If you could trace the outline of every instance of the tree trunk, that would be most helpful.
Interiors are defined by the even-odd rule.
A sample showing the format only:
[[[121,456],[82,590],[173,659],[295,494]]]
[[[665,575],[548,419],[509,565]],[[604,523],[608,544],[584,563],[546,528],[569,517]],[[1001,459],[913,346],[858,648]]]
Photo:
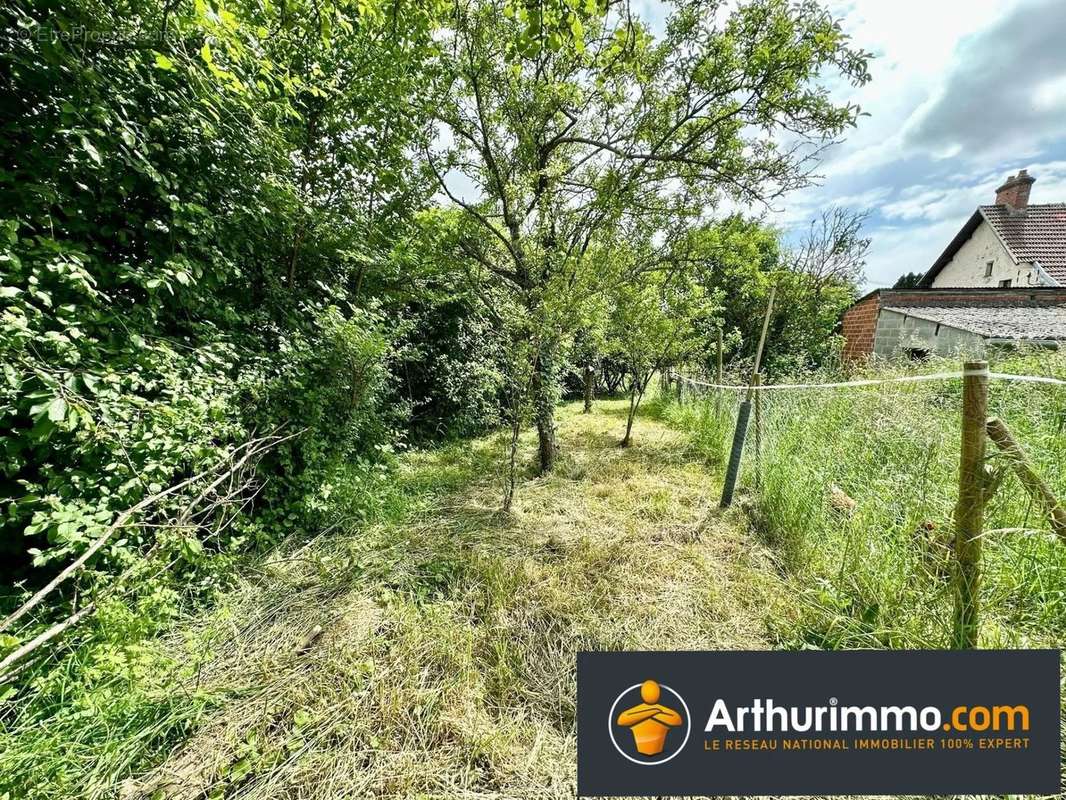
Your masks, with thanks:
[[[632,442],[631,438],[633,425],[638,407],[647,381],[641,381],[637,375],[634,375],[630,391],[630,402],[625,435],[620,444],[621,447],[629,447]]]
[[[554,408],[540,396],[536,400],[535,418],[538,436],[539,474],[546,475],[553,471],[555,463],[555,457],[557,450],[554,416]]]
[[[553,377],[552,364],[553,353],[543,352],[538,359],[534,369],[532,385],[533,395],[533,413],[538,435],[539,475],[545,475],[553,471],[557,450],[554,410],[556,401],[556,394]]]
[[[583,413],[591,413],[593,406],[596,377],[595,369],[590,365],[586,365],[584,373],[584,406]]]

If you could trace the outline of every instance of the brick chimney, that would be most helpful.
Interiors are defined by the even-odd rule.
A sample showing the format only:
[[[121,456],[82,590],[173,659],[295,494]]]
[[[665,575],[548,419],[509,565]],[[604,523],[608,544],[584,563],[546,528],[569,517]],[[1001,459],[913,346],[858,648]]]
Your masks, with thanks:
[[[1026,170],[1022,168],[1016,176],[1012,175],[997,189],[995,205],[1006,205],[1009,212],[1024,212],[1028,205],[1030,190],[1035,179],[1028,175]]]

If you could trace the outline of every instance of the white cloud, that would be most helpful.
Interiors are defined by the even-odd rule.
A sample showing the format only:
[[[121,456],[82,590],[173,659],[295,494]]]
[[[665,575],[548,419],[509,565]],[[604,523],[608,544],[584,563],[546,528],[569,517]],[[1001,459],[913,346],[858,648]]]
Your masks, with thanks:
[[[1060,110],[1066,106],[1066,74],[1045,82],[1036,87],[1032,95],[1032,102],[1035,108],[1044,111]]]
[[[988,188],[989,181],[984,181],[979,184],[967,186],[963,185],[942,184],[938,186],[918,185],[904,189],[893,202],[885,204],[880,208],[882,216],[891,220],[922,220],[932,222],[946,220],[964,220],[974,209],[977,205],[991,203],[993,198],[993,190]]]
[[[795,235],[819,209],[833,204],[874,210],[865,232],[872,238],[867,270],[869,285],[891,285],[900,274],[927,269],[978,205],[992,203],[996,188],[1010,174],[1025,166],[1036,179],[1031,202],[1066,201],[1066,80],[1061,67],[1066,61],[1059,20],[1066,12],[1062,0],[942,0],[829,0],[855,45],[874,53],[870,66],[873,81],[863,88],[832,86],[835,98],[859,103],[866,113],[844,143],[831,148],[820,170],[825,184],[792,195],[776,220]]]
[[[898,159],[903,153],[904,131],[915,112],[937,96],[950,69],[960,40],[992,24],[1018,4],[1018,0],[967,0],[963,2],[931,2],[927,0],[843,0],[829,4],[831,10],[842,17],[843,28],[852,38],[852,44],[875,54],[869,68],[873,79],[866,86],[848,93],[848,98],[858,103],[869,116],[863,118],[844,144],[833,151],[825,170],[827,178],[867,171]]]
[[[947,220],[920,226],[880,228],[875,234],[876,249],[872,246],[866,269],[867,289],[891,286],[900,275],[909,272],[925,272],[950,242],[964,221]]]
[[[1058,138],[1066,121],[1066,104],[1053,102],[1066,88],[1066,53],[1061,32],[1066,21],[1066,7],[1061,0],[1027,0],[1012,7],[988,26],[958,41],[949,70],[932,98],[909,120],[904,137],[905,144],[918,149],[950,151],[972,160],[1007,154],[1017,157],[1020,151],[1034,152],[1045,141]]]

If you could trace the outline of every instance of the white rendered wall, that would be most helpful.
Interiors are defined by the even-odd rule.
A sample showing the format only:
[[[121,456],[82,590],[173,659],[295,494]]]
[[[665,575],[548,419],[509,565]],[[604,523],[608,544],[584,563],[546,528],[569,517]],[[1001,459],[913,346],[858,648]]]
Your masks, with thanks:
[[[1044,285],[1036,270],[1029,264],[1015,264],[988,223],[983,220],[969,240],[962,245],[949,263],[944,266],[933,282],[933,288],[986,287],[997,288],[1002,280],[1011,279],[1011,287],[1020,287]],[[992,276],[985,277],[987,261],[993,261]]]

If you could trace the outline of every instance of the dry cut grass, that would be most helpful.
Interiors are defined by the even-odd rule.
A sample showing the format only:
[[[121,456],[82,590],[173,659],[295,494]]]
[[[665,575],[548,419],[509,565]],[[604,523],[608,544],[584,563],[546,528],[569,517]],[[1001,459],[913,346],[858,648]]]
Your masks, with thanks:
[[[638,421],[636,446],[624,450],[615,446],[624,427],[623,404],[601,403],[591,416],[567,406],[560,414],[561,462],[555,475],[541,480],[528,469],[512,514],[500,514],[502,439],[496,437],[406,457],[400,475],[412,505],[404,522],[335,534],[270,558],[198,630],[176,632],[170,645],[194,664],[179,691],[212,693],[229,698],[164,763],[121,783],[122,798],[553,798],[575,796],[575,654],[582,649],[766,648],[765,618],[792,613],[766,554],[746,533],[738,518],[718,514],[718,485],[680,434],[650,420]],[[522,456],[532,461],[534,443],[526,436]]]

